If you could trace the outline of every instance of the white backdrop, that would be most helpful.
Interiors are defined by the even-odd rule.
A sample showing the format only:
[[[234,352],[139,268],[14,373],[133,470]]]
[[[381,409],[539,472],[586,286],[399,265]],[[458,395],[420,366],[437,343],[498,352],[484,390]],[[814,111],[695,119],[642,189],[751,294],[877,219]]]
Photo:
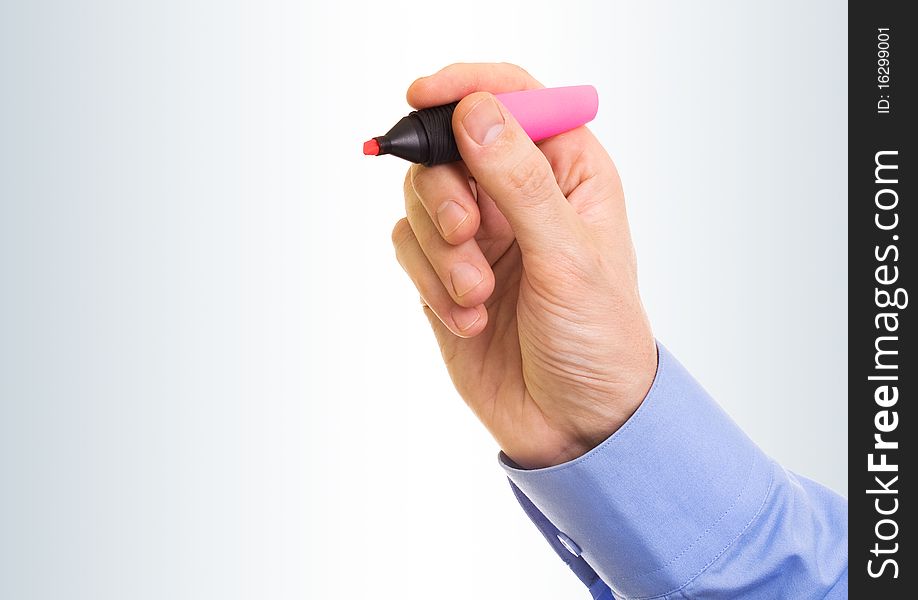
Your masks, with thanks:
[[[39,599],[510,598],[530,600],[589,597],[519,510],[496,462],[497,448],[453,391],[414,289],[394,258],[388,235],[404,209],[400,190],[406,162],[362,157],[361,142],[384,131],[408,110],[403,93],[413,79],[456,61],[509,61],[523,65],[546,85],[594,84],[600,92],[600,111],[592,127],[615,159],[626,188],[644,296],[655,332],[758,443],[786,466],[846,493],[847,253],[847,16],[844,2],[462,2],[454,3],[183,0],[75,3],[49,0],[0,5],[0,597]]]

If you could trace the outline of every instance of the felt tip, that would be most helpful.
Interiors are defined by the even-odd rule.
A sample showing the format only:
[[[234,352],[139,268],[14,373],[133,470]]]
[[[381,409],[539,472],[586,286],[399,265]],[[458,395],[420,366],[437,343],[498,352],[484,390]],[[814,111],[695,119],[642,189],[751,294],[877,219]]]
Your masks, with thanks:
[[[363,155],[375,156],[379,154],[379,145],[376,139],[372,139],[367,141],[363,144]]]

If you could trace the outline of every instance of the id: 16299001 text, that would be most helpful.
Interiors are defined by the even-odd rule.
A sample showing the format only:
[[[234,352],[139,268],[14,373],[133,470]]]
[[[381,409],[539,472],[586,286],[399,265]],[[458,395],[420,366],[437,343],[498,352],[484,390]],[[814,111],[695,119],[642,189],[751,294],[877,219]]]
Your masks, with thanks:
[[[880,96],[877,103],[877,114],[889,114],[891,106],[890,93],[890,71],[891,67],[890,54],[890,28],[878,28],[877,39],[877,85],[880,92]]]

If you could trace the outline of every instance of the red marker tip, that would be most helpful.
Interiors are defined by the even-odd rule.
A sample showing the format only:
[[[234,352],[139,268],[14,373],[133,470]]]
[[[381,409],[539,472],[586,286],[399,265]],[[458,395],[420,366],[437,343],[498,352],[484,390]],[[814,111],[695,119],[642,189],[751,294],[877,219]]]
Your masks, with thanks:
[[[376,139],[372,139],[363,143],[363,154],[375,156],[379,154],[379,145]]]

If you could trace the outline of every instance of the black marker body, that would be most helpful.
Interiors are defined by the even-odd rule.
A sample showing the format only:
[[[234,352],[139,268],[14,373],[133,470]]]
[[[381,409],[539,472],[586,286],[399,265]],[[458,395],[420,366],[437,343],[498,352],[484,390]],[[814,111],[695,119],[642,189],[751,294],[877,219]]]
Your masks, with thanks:
[[[458,151],[452,129],[452,116],[458,101],[450,104],[414,111],[396,123],[385,135],[374,138],[379,145],[379,155],[390,154],[415,163],[420,163],[429,166],[460,160],[461,156]]]

